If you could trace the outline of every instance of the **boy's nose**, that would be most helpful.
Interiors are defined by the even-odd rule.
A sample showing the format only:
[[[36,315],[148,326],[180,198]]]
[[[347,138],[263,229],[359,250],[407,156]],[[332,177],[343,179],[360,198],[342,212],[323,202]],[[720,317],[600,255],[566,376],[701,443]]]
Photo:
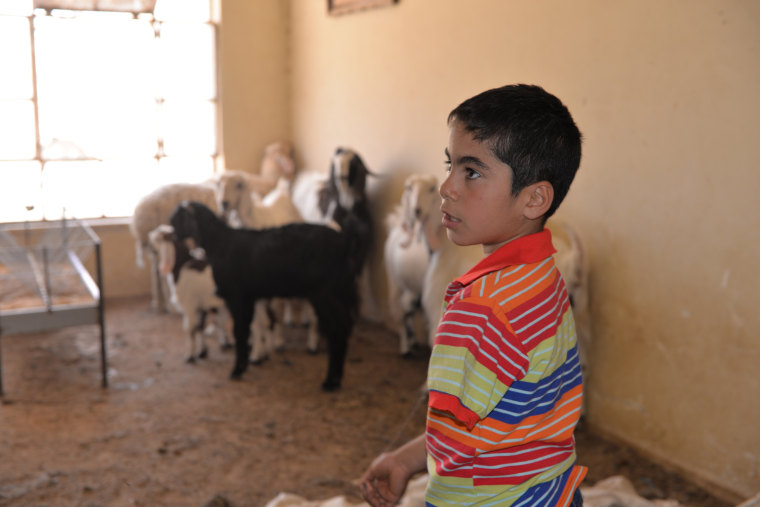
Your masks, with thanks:
[[[442,183],[440,187],[439,192],[441,196],[444,200],[456,200],[456,193],[450,180],[451,176],[451,172]]]

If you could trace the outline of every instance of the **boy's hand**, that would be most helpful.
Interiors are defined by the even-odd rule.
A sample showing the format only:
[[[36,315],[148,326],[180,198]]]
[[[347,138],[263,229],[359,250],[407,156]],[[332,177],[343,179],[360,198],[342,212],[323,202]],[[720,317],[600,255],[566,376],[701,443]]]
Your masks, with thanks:
[[[426,469],[426,449],[425,434],[422,434],[390,453],[383,453],[374,460],[360,480],[360,489],[365,500],[373,507],[387,507],[395,505],[400,501],[406,489],[408,481],[416,473]]]
[[[405,492],[408,481],[411,475],[403,464],[391,453],[383,453],[375,459],[360,480],[360,489],[365,500],[373,507],[389,507],[397,504]]]

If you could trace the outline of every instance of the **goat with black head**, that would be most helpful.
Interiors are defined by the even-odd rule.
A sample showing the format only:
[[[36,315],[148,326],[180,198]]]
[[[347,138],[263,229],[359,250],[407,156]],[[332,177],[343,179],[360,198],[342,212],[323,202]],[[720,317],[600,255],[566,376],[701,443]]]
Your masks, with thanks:
[[[329,217],[342,228],[346,227],[346,222],[351,221],[361,228],[358,232],[359,244],[359,260],[361,269],[370,250],[374,227],[372,222],[366,190],[367,176],[375,176],[368,169],[360,156],[354,150],[338,147],[332,158],[328,178],[325,184],[319,191],[319,208],[323,215]]]
[[[233,229],[204,205],[196,202],[179,204],[170,219],[179,240],[190,238],[204,250],[212,269],[218,295],[223,299],[233,318],[236,358],[231,377],[238,380],[247,368],[250,351],[249,335],[256,299],[279,297],[308,299],[317,315],[319,333],[327,340],[329,357],[327,377],[321,386],[327,391],[340,387],[348,342],[358,310],[357,276],[359,268],[358,259],[357,220],[349,217],[342,226],[341,233],[324,225],[297,223],[266,229]]]

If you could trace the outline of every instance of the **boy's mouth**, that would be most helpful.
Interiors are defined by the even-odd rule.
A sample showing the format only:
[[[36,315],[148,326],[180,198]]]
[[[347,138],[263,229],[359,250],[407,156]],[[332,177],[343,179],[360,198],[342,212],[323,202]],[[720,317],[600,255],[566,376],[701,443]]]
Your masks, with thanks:
[[[460,219],[457,218],[445,212],[443,212],[442,217],[442,223],[445,227],[450,228],[456,227],[457,224],[460,223]]]

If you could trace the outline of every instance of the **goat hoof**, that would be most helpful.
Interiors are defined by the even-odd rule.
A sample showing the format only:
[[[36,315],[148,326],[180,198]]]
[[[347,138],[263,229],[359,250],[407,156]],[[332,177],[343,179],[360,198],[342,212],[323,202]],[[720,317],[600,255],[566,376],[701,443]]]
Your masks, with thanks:
[[[250,364],[257,366],[259,366],[269,359],[269,358],[268,354],[257,359],[250,359]]]
[[[247,364],[243,364],[245,365],[238,365],[234,367],[229,377],[233,380],[239,380],[243,377],[242,376],[246,369]]]
[[[422,348],[419,344],[414,343],[409,346],[409,347],[407,351],[401,354],[404,359],[411,359],[413,358],[422,352]]]
[[[328,379],[323,382],[322,386],[322,390],[326,392],[332,392],[338,390],[340,387],[340,381],[335,381]]]

